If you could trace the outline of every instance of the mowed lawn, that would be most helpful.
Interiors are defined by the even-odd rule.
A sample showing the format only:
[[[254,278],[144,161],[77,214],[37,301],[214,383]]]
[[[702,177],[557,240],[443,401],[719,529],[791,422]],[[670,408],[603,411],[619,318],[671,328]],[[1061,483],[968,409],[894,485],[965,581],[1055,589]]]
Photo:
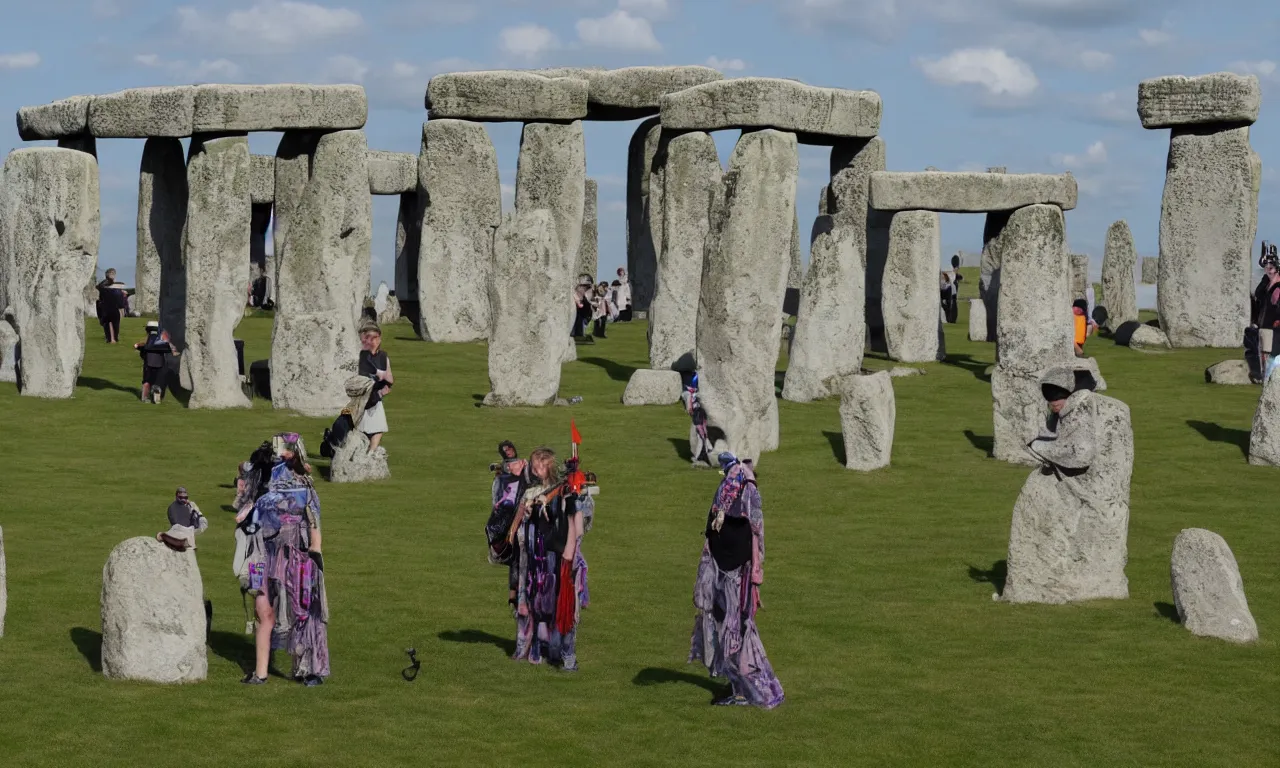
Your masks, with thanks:
[[[210,412],[138,404],[139,362],[129,347],[107,347],[90,324],[82,383],[70,402],[19,398],[11,385],[0,386],[6,417],[0,442],[0,515],[8,561],[8,633],[0,641],[0,765],[469,765],[945,765],[949,766],[1276,765],[1280,760],[1280,469],[1249,467],[1244,456],[1259,389],[1207,386],[1202,369],[1237,352],[1206,350],[1144,355],[1098,339],[1090,343],[1114,395],[1131,405],[1136,446],[1129,538],[1130,600],[1063,606],[1009,606],[990,599],[1007,547],[1011,509],[1028,470],[990,460],[991,400],[984,369],[994,361],[994,346],[966,341],[964,313],[947,331],[951,359],[919,377],[896,379],[897,425],[892,468],[867,475],[844,470],[837,403],[780,404],[782,446],[758,467],[768,532],[761,633],[788,700],[774,712],[708,707],[719,688],[700,666],[685,666],[692,620],[691,590],[707,509],[719,475],[687,465],[688,419],[679,407],[623,408],[619,399],[632,370],[646,363],[644,324],[622,325],[564,369],[561,393],[585,398],[573,408],[495,410],[476,407],[487,386],[485,345],[422,344],[403,323],[385,331],[398,383],[387,402],[392,481],[339,487],[321,480],[333,676],[322,688],[306,689],[278,676],[262,689],[240,686],[241,667],[251,656],[232,559],[232,484],[237,464],[273,431],[299,430],[316,454],[325,421],[276,412],[262,399],[246,411]],[[593,605],[582,614],[578,675],[508,661],[514,627],[506,602],[506,570],[486,564],[482,536],[496,443],[511,438],[524,455],[541,443],[567,453],[571,416],[582,431],[584,465],[598,474],[602,489],[593,530],[585,540]],[[101,570],[112,547],[128,537],[155,535],[179,483],[212,518],[197,555],[214,613],[207,682],[180,687],[106,681],[99,672]],[[1214,529],[1233,547],[1262,640],[1246,647],[1193,637],[1172,619],[1168,558],[1176,534],[1186,526]],[[251,317],[240,325],[250,361],[268,356],[271,320]],[[411,645],[424,663],[416,683],[400,679]],[[129,343],[142,337],[142,320],[128,320],[123,335]]]

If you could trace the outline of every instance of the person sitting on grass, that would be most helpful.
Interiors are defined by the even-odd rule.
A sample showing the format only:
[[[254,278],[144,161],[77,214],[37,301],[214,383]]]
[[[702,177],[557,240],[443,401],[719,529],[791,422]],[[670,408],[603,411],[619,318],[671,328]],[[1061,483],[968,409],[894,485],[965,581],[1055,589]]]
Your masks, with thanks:
[[[145,340],[134,345],[139,352],[143,362],[143,370],[141,402],[159,404],[163,399],[165,391],[164,378],[167,356],[174,352],[168,333],[160,329],[158,322],[150,321],[146,324],[147,336]]]

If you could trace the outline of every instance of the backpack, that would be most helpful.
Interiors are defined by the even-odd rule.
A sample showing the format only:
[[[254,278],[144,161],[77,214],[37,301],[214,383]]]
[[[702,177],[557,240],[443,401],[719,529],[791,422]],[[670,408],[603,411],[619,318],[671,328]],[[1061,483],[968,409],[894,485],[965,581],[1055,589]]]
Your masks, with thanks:
[[[326,458],[333,458],[337,450],[345,441],[348,436],[354,429],[355,425],[350,413],[344,410],[324,433],[321,448],[321,455]]]

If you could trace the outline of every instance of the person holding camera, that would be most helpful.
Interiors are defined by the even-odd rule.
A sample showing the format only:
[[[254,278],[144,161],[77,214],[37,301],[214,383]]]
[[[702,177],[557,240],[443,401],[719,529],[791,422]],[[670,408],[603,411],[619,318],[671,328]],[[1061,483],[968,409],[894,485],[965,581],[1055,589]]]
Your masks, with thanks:
[[[169,506],[167,512],[170,529],[166,532],[157,534],[157,539],[172,549],[179,551],[196,548],[195,535],[208,529],[208,522],[195,503],[191,501],[185,487],[177,487],[174,500]]]

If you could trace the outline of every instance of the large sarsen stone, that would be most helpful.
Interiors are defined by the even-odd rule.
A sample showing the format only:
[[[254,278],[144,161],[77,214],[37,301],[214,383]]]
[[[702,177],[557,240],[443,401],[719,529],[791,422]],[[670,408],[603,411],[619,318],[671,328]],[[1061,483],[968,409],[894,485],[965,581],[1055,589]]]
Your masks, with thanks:
[[[795,402],[807,402],[832,395],[830,379],[858,373],[861,367],[865,340],[865,302],[863,256],[858,242],[866,237],[846,227],[838,226],[832,231],[818,235],[811,249],[811,258],[800,297],[800,307],[791,345],[783,392],[784,399]]]

